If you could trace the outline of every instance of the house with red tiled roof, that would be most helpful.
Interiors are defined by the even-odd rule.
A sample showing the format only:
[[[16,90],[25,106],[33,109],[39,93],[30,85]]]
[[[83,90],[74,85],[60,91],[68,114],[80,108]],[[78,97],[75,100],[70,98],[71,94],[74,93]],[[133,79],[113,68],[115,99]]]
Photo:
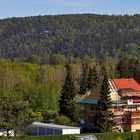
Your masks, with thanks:
[[[108,80],[110,89],[110,96],[112,100],[112,107],[111,109],[115,116],[116,126],[117,129],[120,129],[120,131],[125,131],[129,129],[131,131],[136,131],[140,130],[140,86],[133,78],[129,78],[125,79],[124,78],[120,79],[110,79]],[[83,126],[88,129],[94,129],[94,119],[96,119],[96,110],[98,105],[98,101],[100,92],[99,88],[98,90],[96,89],[95,91],[91,93],[89,92],[87,93],[78,101],[81,106],[81,113],[83,114],[82,118]]]
[[[140,130],[140,85],[132,78],[127,79],[121,78],[123,79],[109,79],[110,91],[111,91],[110,95],[113,103],[112,106],[112,110],[114,113],[116,117],[116,126],[120,128],[124,131],[128,129],[134,132]]]
[[[140,92],[140,85],[132,78],[126,79],[122,78],[120,79],[113,79],[115,86],[116,84],[117,89],[128,89],[126,88],[130,89],[137,90]]]

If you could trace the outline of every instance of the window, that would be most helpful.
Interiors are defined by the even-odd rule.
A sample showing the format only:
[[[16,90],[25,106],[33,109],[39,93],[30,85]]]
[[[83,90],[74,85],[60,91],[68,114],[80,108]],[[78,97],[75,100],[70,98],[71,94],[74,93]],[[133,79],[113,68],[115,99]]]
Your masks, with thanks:
[[[122,118],[122,123],[125,123],[125,118]]]
[[[127,121],[126,119],[127,122],[125,123],[130,124],[131,122],[130,117],[127,117]]]
[[[54,129],[55,134],[62,134],[62,130],[56,129]]]
[[[92,116],[91,119],[93,123],[96,119],[96,116]]]
[[[84,110],[84,106],[82,104],[81,106],[81,110]]]
[[[46,134],[45,131],[45,127],[39,127],[39,135],[45,135]]]
[[[93,105],[90,105],[90,109],[91,111],[95,111],[96,109],[97,108]]]
[[[47,134],[49,135],[53,134],[53,128],[47,128]]]
[[[140,124],[140,118],[134,118],[134,124]]]
[[[119,125],[122,123],[122,118],[116,118],[116,124]]]
[[[90,116],[88,116],[88,122],[92,121],[91,120]]]
[[[118,106],[117,109],[117,111],[122,111],[121,108],[122,110],[121,106]]]
[[[127,111],[136,111],[137,106],[135,105],[128,105],[127,107]]]

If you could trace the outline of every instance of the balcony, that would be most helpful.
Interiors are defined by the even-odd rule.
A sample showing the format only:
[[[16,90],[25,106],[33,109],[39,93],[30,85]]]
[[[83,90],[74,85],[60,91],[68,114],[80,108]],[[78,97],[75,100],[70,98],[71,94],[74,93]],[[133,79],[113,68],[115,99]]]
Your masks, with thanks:
[[[118,105],[119,106],[126,105],[127,104],[127,100],[115,100],[117,101],[113,101],[112,104],[114,106]]]
[[[135,105],[140,104],[140,99],[126,99],[124,100],[120,99],[122,100],[117,100],[112,102],[113,107],[114,106],[118,105],[116,106],[129,105]]]

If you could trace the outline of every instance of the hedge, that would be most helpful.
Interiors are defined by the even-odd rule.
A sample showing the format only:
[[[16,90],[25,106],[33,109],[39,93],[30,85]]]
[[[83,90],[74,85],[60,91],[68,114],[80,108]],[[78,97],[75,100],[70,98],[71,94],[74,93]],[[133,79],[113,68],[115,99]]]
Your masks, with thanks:
[[[9,138],[1,138],[0,140],[71,140],[75,139],[75,135],[50,135],[48,136],[29,136],[19,137],[13,138],[7,139]]]
[[[126,132],[122,133],[97,133],[93,134],[95,133],[76,135],[58,135],[42,136],[27,136],[14,138],[10,138],[10,139],[11,140],[74,140],[78,139],[78,137],[86,135],[95,135],[97,138],[97,140],[140,140],[140,132],[134,132],[136,133],[129,132]],[[10,140],[6,138],[5,138],[0,138],[0,140]]]

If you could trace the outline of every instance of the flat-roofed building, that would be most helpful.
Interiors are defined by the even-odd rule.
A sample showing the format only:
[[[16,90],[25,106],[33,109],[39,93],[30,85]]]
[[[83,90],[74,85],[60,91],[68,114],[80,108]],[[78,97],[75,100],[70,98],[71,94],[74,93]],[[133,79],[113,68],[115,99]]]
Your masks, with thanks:
[[[62,134],[60,135],[69,134],[80,134],[80,127],[76,127],[61,125],[51,124],[38,122],[34,122],[33,124],[33,128],[34,128],[31,134],[31,135],[38,136],[43,135],[47,135]]]

